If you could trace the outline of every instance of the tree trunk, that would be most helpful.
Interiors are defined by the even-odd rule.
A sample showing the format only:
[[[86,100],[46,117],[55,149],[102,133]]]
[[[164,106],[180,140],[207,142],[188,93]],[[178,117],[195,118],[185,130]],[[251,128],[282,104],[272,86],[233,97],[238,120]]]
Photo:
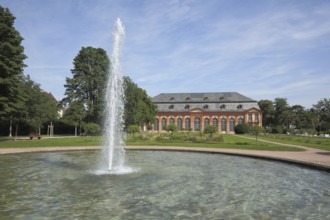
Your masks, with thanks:
[[[77,136],[77,125],[75,125],[75,136]]]
[[[12,115],[10,118],[9,134],[9,137],[12,137]]]
[[[18,120],[16,124],[15,137],[15,142],[17,140],[18,128],[19,121],[18,123]]]

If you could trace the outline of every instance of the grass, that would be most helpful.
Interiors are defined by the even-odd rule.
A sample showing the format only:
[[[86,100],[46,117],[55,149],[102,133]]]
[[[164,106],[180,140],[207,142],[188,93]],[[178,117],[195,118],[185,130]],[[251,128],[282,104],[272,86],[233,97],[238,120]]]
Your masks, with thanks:
[[[302,149],[291,147],[278,145],[259,141],[257,146],[255,140],[244,139],[236,135],[214,135],[211,142],[209,136],[202,133],[174,133],[172,142],[169,133],[153,134],[140,134],[135,134],[135,137],[128,135],[127,138],[126,145],[155,146],[172,146],[195,147],[223,148],[230,149],[262,150],[279,151],[301,151]],[[22,140],[14,141],[7,138],[0,138],[0,148],[14,148],[21,147],[19,148],[32,147],[50,147],[54,146],[58,147],[73,146],[99,146],[103,143],[102,137],[98,136],[94,137],[74,137],[43,138],[39,140]],[[260,138],[264,139],[264,135]]]
[[[276,134],[270,134],[266,135],[262,135],[258,136],[259,140],[264,140],[276,142],[280,143],[289,144],[319,149],[326,150],[330,151],[330,138],[318,137],[297,136],[292,135]],[[249,137],[255,137],[253,136],[245,135]]]
[[[79,146],[97,146],[101,145],[102,141],[102,137],[75,137],[77,138],[69,137],[65,137],[61,138],[43,138],[39,140],[33,139],[35,140],[19,140],[15,141],[12,139],[13,140],[9,140],[2,138],[0,140],[0,148],[19,148],[40,147],[52,147]]]

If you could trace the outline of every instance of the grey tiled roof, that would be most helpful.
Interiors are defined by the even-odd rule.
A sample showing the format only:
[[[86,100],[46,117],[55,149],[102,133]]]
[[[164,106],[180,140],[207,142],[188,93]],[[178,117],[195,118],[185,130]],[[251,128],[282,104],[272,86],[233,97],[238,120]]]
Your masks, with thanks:
[[[152,98],[155,103],[162,102],[256,102],[256,101],[241,94],[236,92],[218,92],[216,93],[162,93]]]
[[[217,93],[162,93],[152,98],[153,102],[157,105],[159,112],[187,112],[191,111],[195,109],[199,109],[206,112],[240,112],[245,111],[252,108],[260,109],[256,101],[241,94],[236,92],[221,92]]]

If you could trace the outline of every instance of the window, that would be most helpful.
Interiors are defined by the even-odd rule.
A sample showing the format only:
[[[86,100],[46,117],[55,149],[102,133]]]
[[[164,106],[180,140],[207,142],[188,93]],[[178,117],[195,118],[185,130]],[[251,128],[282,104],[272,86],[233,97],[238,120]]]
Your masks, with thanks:
[[[259,122],[259,114],[255,114],[255,122]]]
[[[179,131],[183,130],[182,129],[182,120],[183,119],[179,118],[177,120],[177,126]]]
[[[174,118],[170,118],[170,124],[174,124]]]
[[[154,124],[154,130],[157,131],[158,131],[159,127],[159,120],[157,119],[155,119]]]
[[[223,96],[219,98],[219,100],[223,100],[225,98]]]
[[[208,105],[204,105],[203,108],[204,110],[208,109],[209,106]]]
[[[226,118],[222,118],[221,121],[221,131],[222,131],[226,132],[227,128],[226,125],[227,121]]]
[[[204,121],[204,127],[209,126],[210,125],[210,121],[209,118],[205,118]]]
[[[200,131],[201,127],[201,121],[199,117],[196,117],[194,121],[194,131]]]
[[[190,99],[190,97],[188,97],[184,100],[189,101]]]
[[[173,109],[174,107],[174,105],[170,105],[169,108],[169,109]]]
[[[248,121],[251,122],[252,122],[252,114],[250,112],[248,115]]]
[[[220,104],[220,109],[225,109],[226,107],[225,103],[224,105],[223,103],[221,106]]]
[[[191,106],[187,104],[185,107],[185,109],[189,109],[190,107]]]
[[[218,128],[218,119],[217,118],[213,118],[212,125]]]
[[[190,118],[186,118],[185,121],[185,129],[188,130],[191,128],[190,122]]]
[[[235,125],[235,119],[234,118],[230,118],[230,131],[234,131]]]
[[[206,101],[208,100],[208,97],[204,97],[203,100]]]
[[[242,109],[243,107],[240,103],[237,107],[237,109]]]
[[[162,125],[162,130],[166,130],[165,129],[167,125],[166,124],[166,118],[162,118],[162,123],[161,127]]]
[[[172,97],[171,96],[170,101],[173,101],[174,99],[174,97]]]

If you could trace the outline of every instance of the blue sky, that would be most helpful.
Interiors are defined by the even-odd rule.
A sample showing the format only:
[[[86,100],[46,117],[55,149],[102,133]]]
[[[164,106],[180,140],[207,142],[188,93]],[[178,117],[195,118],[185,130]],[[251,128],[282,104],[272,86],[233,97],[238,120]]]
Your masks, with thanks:
[[[65,78],[71,77],[72,61],[82,47],[91,46],[105,48],[110,58],[112,47],[112,33],[116,17],[120,18],[125,26],[126,38],[122,60],[123,73],[128,76],[152,97],[160,93],[177,92],[239,92],[256,100],[266,99],[273,100],[277,97],[287,98],[290,105],[299,104],[309,108],[323,98],[330,98],[330,0],[206,0],[58,0],[0,0],[0,5],[9,8],[16,18],[15,26],[24,38],[23,45],[27,56],[25,74],[29,74],[46,92],[52,92],[57,99],[63,99]]]

